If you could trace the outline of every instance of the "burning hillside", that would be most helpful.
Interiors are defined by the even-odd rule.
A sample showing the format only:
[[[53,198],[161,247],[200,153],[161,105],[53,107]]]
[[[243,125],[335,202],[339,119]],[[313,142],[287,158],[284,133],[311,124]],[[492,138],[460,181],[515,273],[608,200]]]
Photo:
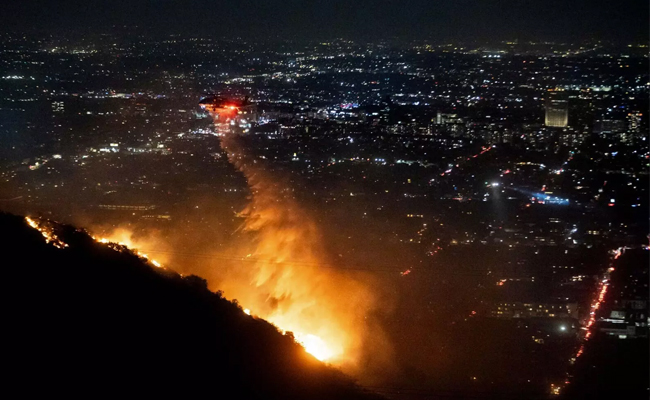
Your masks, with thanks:
[[[0,214],[0,249],[5,260],[5,282],[10,283],[4,292],[12,302],[5,312],[9,347],[4,349],[5,358],[12,366],[9,381],[23,388],[37,386],[29,391],[88,395],[101,387],[110,392],[145,392],[149,395],[177,393],[190,394],[211,392],[228,398],[295,398],[316,399],[337,398],[360,399],[369,397],[340,373],[311,357],[288,335],[282,335],[266,321],[247,315],[240,306],[223,298],[221,294],[208,291],[206,281],[195,276],[182,277],[120,244],[94,239],[81,230],[37,218],[22,218]]]
[[[135,235],[129,228],[107,229],[94,229],[98,236],[115,243],[122,243],[140,252],[163,257],[162,264],[171,261],[179,272],[201,275],[207,279],[211,289],[222,290],[228,298],[235,299],[253,315],[272,322],[283,332],[289,333],[313,355],[320,360],[342,367],[347,371],[354,372],[364,357],[369,344],[382,350],[374,358],[389,357],[390,351],[381,329],[372,325],[370,315],[377,305],[376,293],[366,275],[358,271],[347,271],[334,268],[322,246],[322,239],[317,226],[295,198],[287,175],[275,170],[247,149],[244,136],[233,133],[230,124],[225,124],[215,114],[215,121],[221,132],[221,145],[229,160],[246,177],[251,193],[248,203],[238,215],[244,220],[237,233],[241,240],[228,244],[227,249],[219,248],[218,253],[211,251],[195,264],[191,263],[172,246],[173,239],[162,239],[149,232],[142,236]],[[155,252],[161,248],[172,250]]]

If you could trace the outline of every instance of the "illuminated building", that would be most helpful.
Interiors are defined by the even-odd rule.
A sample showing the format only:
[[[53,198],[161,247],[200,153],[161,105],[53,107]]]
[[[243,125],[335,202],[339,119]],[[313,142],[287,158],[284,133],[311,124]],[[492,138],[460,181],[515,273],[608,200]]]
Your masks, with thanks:
[[[438,110],[436,117],[436,125],[453,124],[462,124],[464,121],[456,114],[442,113]]]
[[[638,134],[640,131],[641,119],[643,114],[639,112],[632,112],[634,113],[629,113],[627,116],[628,130],[631,134]]]
[[[647,301],[643,300],[625,300],[618,303],[618,307],[610,312],[609,317],[600,318],[600,330],[608,335],[615,336],[621,339],[640,337],[648,337],[648,326],[650,323],[650,317],[648,316]]]
[[[568,101],[560,96],[559,92],[549,91],[545,103],[545,125],[548,127],[565,128],[568,124]]]
[[[497,304],[489,311],[492,317],[505,319],[522,318],[577,318],[577,303],[556,304],[544,303],[502,302]]]
[[[97,208],[105,210],[122,211],[145,211],[152,210],[157,207],[153,205],[125,205],[103,204],[99,204]]]
[[[594,133],[604,135],[613,134],[617,134],[625,131],[625,125],[623,120],[606,119],[602,119],[595,122],[594,127]]]
[[[64,102],[62,101],[55,101],[51,103],[52,109],[52,111],[55,113],[63,113],[64,111]]]

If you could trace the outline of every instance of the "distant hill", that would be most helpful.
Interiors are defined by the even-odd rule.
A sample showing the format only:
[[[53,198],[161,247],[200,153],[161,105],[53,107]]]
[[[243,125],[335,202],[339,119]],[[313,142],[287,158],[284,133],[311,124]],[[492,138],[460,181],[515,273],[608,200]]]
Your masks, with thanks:
[[[128,398],[137,395],[187,398],[192,397],[247,399],[368,399],[377,397],[364,392],[342,373],[316,360],[288,336],[280,334],[271,323],[245,315],[239,306],[208,290],[205,280],[195,276],[183,277],[173,272],[155,269],[130,252],[118,252],[96,242],[83,231],[69,226],[53,225],[54,230],[69,247],[61,249],[47,243],[38,231],[28,226],[23,217],[0,214],[0,267],[2,271],[2,357],[4,390],[25,397],[39,395],[93,398],[108,395]]]

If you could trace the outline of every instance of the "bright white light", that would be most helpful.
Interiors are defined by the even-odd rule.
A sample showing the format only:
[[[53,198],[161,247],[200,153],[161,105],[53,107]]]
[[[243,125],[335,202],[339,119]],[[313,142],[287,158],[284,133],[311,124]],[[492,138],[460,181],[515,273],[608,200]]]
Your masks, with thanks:
[[[562,331],[566,331],[567,327],[565,325],[561,325],[563,326],[560,326],[560,330]]]

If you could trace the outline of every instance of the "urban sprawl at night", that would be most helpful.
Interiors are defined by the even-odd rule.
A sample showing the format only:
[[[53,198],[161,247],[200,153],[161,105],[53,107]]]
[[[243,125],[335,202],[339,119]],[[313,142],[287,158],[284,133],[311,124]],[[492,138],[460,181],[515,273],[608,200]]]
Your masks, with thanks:
[[[186,34],[149,35],[120,32],[87,34],[1,33],[0,50],[0,211],[21,216],[63,255],[73,247],[55,226],[71,224],[117,252],[133,249],[143,258],[184,278],[195,275],[204,279],[208,288],[239,304],[246,318],[267,319],[316,358],[351,376],[362,391],[387,399],[489,398],[502,399],[569,398],[648,398],[648,216],[650,147],[648,143],[649,67],[647,42],[506,40],[496,41],[249,39]]]

